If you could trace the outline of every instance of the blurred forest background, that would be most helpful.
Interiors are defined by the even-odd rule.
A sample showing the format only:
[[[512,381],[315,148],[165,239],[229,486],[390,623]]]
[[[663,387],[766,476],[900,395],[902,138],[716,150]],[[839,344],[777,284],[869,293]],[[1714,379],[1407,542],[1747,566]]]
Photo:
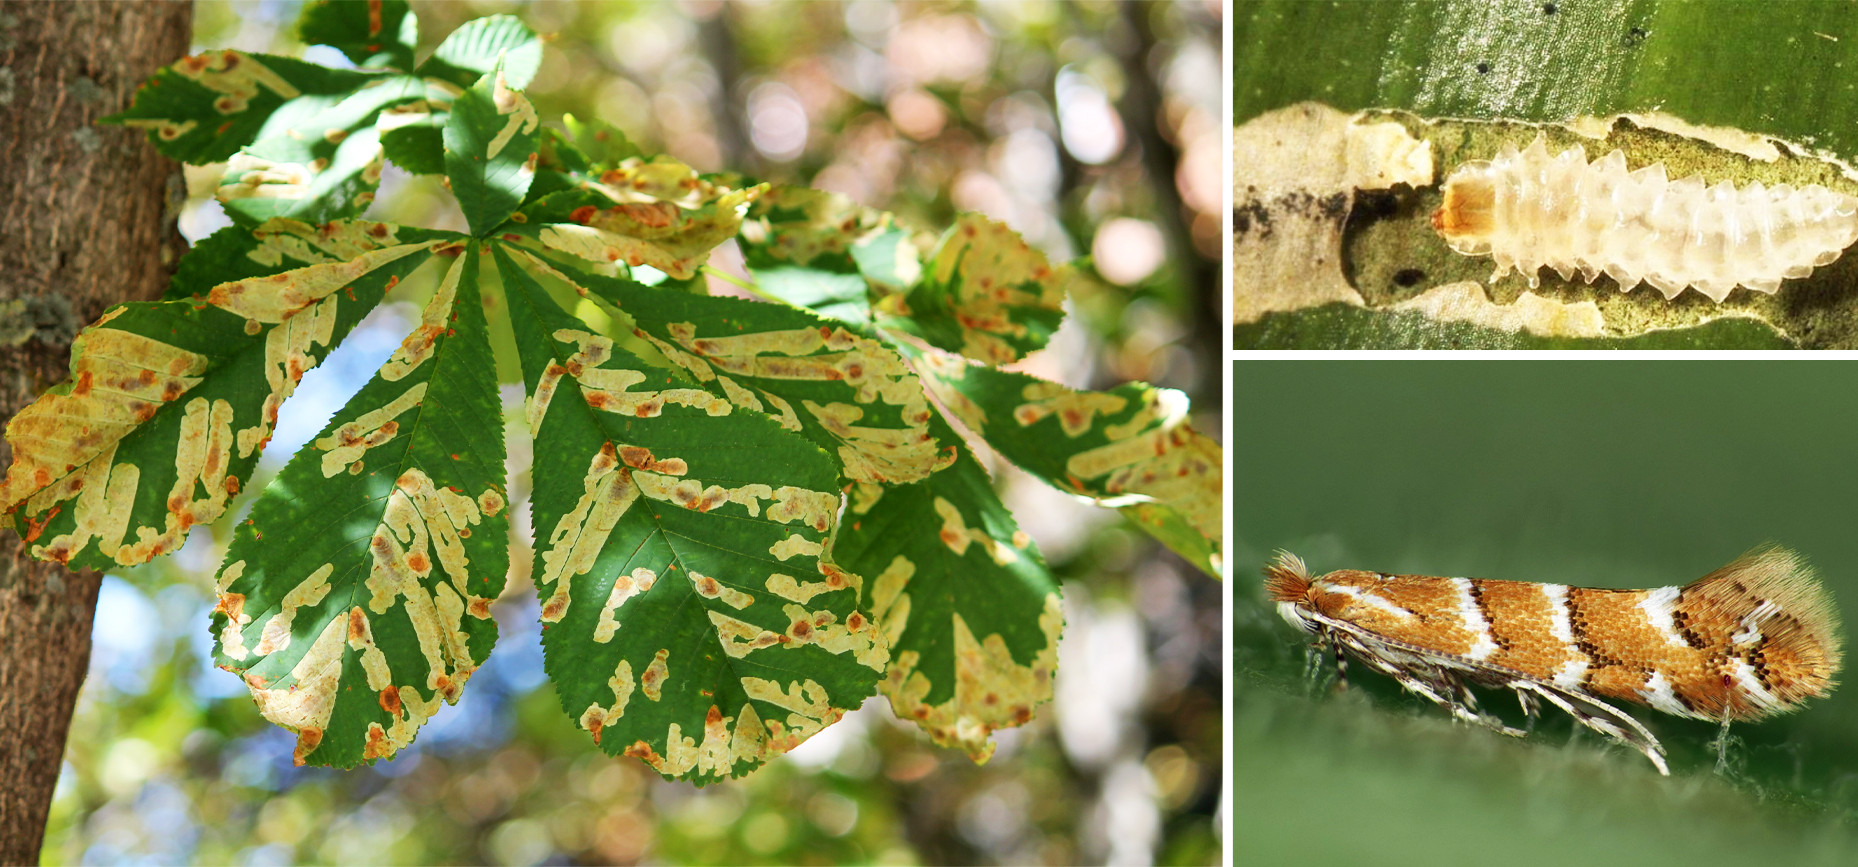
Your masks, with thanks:
[[[561,712],[542,671],[534,593],[521,567],[495,609],[502,637],[457,707],[445,709],[397,759],[347,773],[291,766],[292,735],[261,720],[238,678],[210,666],[211,580],[230,534],[200,527],[176,556],[105,578],[95,625],[95,649],[56,794],[43,860],[48,863],[1094,863],[1216,863],[1220,857],[1220,587],[1106,510],[1080,504],[994,462],[1004,497],[1064,583],[1067,622],[1055,698],[1027,728],[1000,733],[997,755],[982,767],[895,721],[880,698],[746,780],[702,789],[665,782],[639,762],[606,758]],[[1093,256],[1093,278],[1074,288],[1065,331],[1022,369],[1084,388],[1140,379],[1190,393],[1199,430],[1217,437],[1221,399],[1217,293],[1222,191],[1220,2],[910,3],[862,0],[849,3],[419,3],[421,56],[462,21],[508,11],[553,38],[530,92],[545,119],[568,113],[611,121],[649,152],[664,151],[704,171],[731,169],[776,182],[814,184],[937,230],[963,209],[1002,219],[1055,260]],[[256,492],[374,370],[418,319],[417,299],[385,305],[298,388],[249,492]],[[298,2],[197,2],[195,49],[233,47],[347,65],[334,50],[302,48],[293,31]],[[462,229],[462,217],[432,179],[411,179],[390,167],[371,218]],[[211,198],[218,170],[190,171],[183,232],[197,240],[227,223]],[[513,495],[527,492],[528,446],[517,387],[505,388]],[[529,561],[527,504],[517,504],[513,561]]]

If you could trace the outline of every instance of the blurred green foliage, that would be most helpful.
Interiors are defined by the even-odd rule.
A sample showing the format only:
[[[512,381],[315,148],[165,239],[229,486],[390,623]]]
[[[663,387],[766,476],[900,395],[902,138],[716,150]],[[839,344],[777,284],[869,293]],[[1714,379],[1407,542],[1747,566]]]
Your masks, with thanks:
[[[1814,564],[1850,624],[1858,607],[1858,541],[1849,519],[1858,505],[1858,465],[1848,445],[1858,418],[1858,369],[1840,362],[1564,362],[1239,362],[1234,365],[1233,479],[1235,854],[1239,863],[1467,863],[1471,853],[1502,852],[1507,863],[1850,863],[1858,854],[1858,693],[1848,685],[1794,715],[1735,727],[1729,773],[1714,774],[1713,725],[1634,709],[1670,750],[1673,777],[1663,778],[1639,755],[1583,733],[1555,713],[1521,741],[1455,724],[1384,677],[1353,666],[1349,691],[1331,697],[1306,675],[1306,637],[1283,622],[1263,596],[1259,569],[1279,547],[1297,553],[1318,573],[1346,568],[1633,588],[1688,583],[1765,541],[1791,546]],[[1519,723],[1513,700],[1489,693],[1487,706]]]
[[[1068,621],[1056,699],[1025,728],[1006,733],[988,766],[938,748],[875,701],[752,778],[702,790],[663,781],[638,761],[608,759],[563,716],[541,673],[533,588],[517,573],[495,608],[501,639],[459,706],[445,709],[397,759],[351,773],[291,766],[291,735],[263,722],[236,677],[210,668],[211,573],[230,534],[201,527],[175,557],[105,579],[91,672],[75,718],[43,856],[45,863],[1074,863],[1149,859],[1168,864],[1216,863],[1222,734],[1220,589],[1107,510],[1077,504],[999,464],[992,467],[1006,499],[1064,582]],[[665,151],[695,166],[835,189],[927,227],[945,225],[956,210],[980,210],[1008,222],[1056,259],[1095,254],[1099,275],[1073,295],[1073,323],[1027,370],[1085,388],[1138,378],[1191,393],[1203,432],[1221,429],[1216,307],[1221,203],[1219,3],[866,3],[418,3],[421,56],[465,19],[511,11],[551,38],[530,93],[544,119],[568,114],[609,120],[648,151]],[[305,437],[386,357],[418,315],[403,301],[306,379],[285,409]],[[196,45],[295,54],[296,2],[197,2]],[[455,204],[432,182],[389,171],[372,217],[462,228]],[[1155,90],[1144,110],[1166,148],[1165,177],[1156,177],[1140,137],[1119,111],[1144,86]],[[526,495],[529,454],[515,390],[504,393],[514,501]],[[196,238],[218,225],[209,172],[189,174],[194,197],[181,222]],[[285,421],[248,493],[260,490],[293,448]],[[526,505],[516,501],[515,563],[528,562]]]

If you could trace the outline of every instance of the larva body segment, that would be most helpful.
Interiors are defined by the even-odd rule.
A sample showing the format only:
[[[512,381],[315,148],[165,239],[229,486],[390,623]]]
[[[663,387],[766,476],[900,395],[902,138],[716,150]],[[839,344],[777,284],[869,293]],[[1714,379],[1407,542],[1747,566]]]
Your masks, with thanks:
[[[1858,238],[1858,199],[1815,184],[1797,189],[1783,183],[1769,188],[1758,181],[1738,189],[1726,180],[1707,187],[1697,175],[1670,181],[1661,162],[1628,173],[1624,155],[1617,149],[1589,165],[1579,145],[1550,158],[1541,134],[1524,151],[1507,144],[1493,160],[1464,163],[1446,179],[1443,205],[1433,215],[1433,225],[1452,249],[1465,255],[1492,255],[1496,265],[1493,281],[1515,267],[1534,289],[1540,267],[1552,267],[1565,281],[1578,271],[1589,284],[1602,272],[1614,278],[1625,292],[1647,281],[1669,300],[1690,286],[1719,303],[1738,285],[1771,295],[1785,278],[1800,278],[1833,261]]]

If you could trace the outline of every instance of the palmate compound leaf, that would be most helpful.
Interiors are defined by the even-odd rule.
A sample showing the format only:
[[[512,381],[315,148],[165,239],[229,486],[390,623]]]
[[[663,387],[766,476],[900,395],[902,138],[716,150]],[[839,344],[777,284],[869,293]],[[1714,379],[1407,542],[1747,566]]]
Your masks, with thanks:
[[[1216,577],[1221,574],[1223,452],[1217,443],[1195,431],[1186,419],[1187,398],[1179,392],[1134,381],[1104,392],[1081,391],[1031,376],[971,364],[960,358],[931,352],[915,354],[916,367],[940,401],[1004,457],[1055,488],[1111,504],[1196,567]]]
[[[993,754],[992,731],[1029,722],[1037,705],[1050,700],[1063,618],[1058,583],[995,492],[988,475],[938,412],[930,429],[943,442],[960,443],[957,460],[919,483],[893,486],[855,484],[834,551],[846,567],[868,577],[865,597],[891,648],[891,662],[881,689],[898,718],[913,720],[940,745],[961,748],[978,762]]]
[[[907,294],[884,297],[877,308],[879,326],[919,336],[931,344],[991,364],[1006,364],[1044,346],[1062,322],[1066,285],[1072,277],[1072,266],[1051,267],[1044,255],[1026,244],[1019,235],[1004,225],[977,214],[962,214],[942,237],[923,268],[922,280]]]
[[[403,70],[412,70],[417,42],[417,19],[406,0],[316,0],[305,6],[298,19],[297,25],[299,38],[306,44],[318,44],[338,48],[352,63],[364,68],[388,67]]]
[[[131,108],[98,121],[146,129],[158,150],[168,157],[197,165],[222,161],[263,136],[289,127],[288,119],[312,114],[382,75],[377,73],[333,69],[291,58],[218,49],[191,56],[162,69],[138,88]],[[284,124],[271,125],[274,113],[285,115]]]
[[[871,294],[892,295],[914,285],[921,275],[920,254],[908,230],[897,225],[892,215],[861,206],[843,195],[802,187],[776,186],[749,208],[737,239],[758,285],[770,295],[830,317],[863,324],[871,320]]]
[[[646,364],[560,310],[544,290],[496,243],[497,264],[506,294],[529,394],[526,415],[535,440],[533,511],[537,547],[533,575],[541,601],[545,663],[566,712],[609,753],[638,756],[664,775],[702,784],[746,773],[803,741],[872,695],[890,653],[869,616],[857,608],[862,578],[835,566],[828,557],[840,502],[834,463],[821,449],[773,422]]]
[[[715,247],[737,234],[746,207],[768,189],[766,183],[738,190],[701,176],[690,168],[665,156],[650,160],[626,159],[616,168],[602,172],[598,180],[583,181],[580,189],[550,194],[520,211],[503,230],[515,236],[534,238],[544,246],[597,264],[619,263],[651,266],[677,280],[693,277]]]
[[[225,259],[233,279],[213,285],[204,281],[197,297],[120,305],[78,336],[73,345],[72,378],[15,415],[6,428],[13,455],[0,498],[32,557],[99,569],[140,563],[179,547],[191,526],[216,520],[253,471],[281,404],[297,383],[397,282],[455,236],[357,221],[314,227],[280,220],[258,228],[263,235],[243,260]],[[249,277],[247,262],[274,273]],[[211,280],[215,269],[202,267],[194,273]]]
[[[832,451],[847,480],[882,484],[905,483],[921,479],[953,460],[928,433],[929,405],[921,383],[894,349],[802,310],[782,305],[656,289],[631,281],[571,269],[558,270],[520,250],[512,254],[535,274],[552,278],[614,305],[633,319],[637,333],[709,391],[742,408],[773,416],[781,425]]]
[[[479,256],[455,244],[440,252],[457,257],[424,310],[421,323],[377,373],[267,487],[236,532],[216,581],[220,600],[214,616],[218,666],[241,674],[265,718],[296,733],[295,763],[347,767],[396,754],[444,702],[455,703],[470,676],[489,654],[497,633],[489,605],[502,591],[508,564],[504,447],[494,368],[479,287]]]
[[[535,174],[538,115],[527,98],[508,84],[501,68],[488,74],[454,100],[443,131],[446,175],[474,234],[483,235],[502,222],[520,206]]]

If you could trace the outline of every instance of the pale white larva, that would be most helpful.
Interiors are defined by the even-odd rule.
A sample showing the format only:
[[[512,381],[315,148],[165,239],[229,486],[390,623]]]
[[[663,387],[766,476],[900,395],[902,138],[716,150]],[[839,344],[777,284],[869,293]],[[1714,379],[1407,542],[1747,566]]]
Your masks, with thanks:
[[[1493,281],[1514,267],[1536,288],[1540,268],[1547,265],[1568,281],[1576,271],[1590,284],[1601,272],[1613,277],[1626,292],[1647,281],[1669,300],[1690,286],[1720,303],[1737,284],[1762,293],[1776,293],[1783,278],[1800,278],[1833,261],[1858,238],[1858,199],[1815,184],[1797,189],[1783,183],[1769,188],[1756,181],[1738,190],[1725,180],[1707,188],[1697,175],[1669,182],[1662,162],[1628,173],[1624,155],[1617,149],[1589,165],[1579,145],[1551,158],[1540,134],[1525,151],[1506,144],[1494,160],[1465,162],[1445,182],[1443,205],[1432,215],[1433,226],[1457,253],[1492,256],[1497,266]]]

